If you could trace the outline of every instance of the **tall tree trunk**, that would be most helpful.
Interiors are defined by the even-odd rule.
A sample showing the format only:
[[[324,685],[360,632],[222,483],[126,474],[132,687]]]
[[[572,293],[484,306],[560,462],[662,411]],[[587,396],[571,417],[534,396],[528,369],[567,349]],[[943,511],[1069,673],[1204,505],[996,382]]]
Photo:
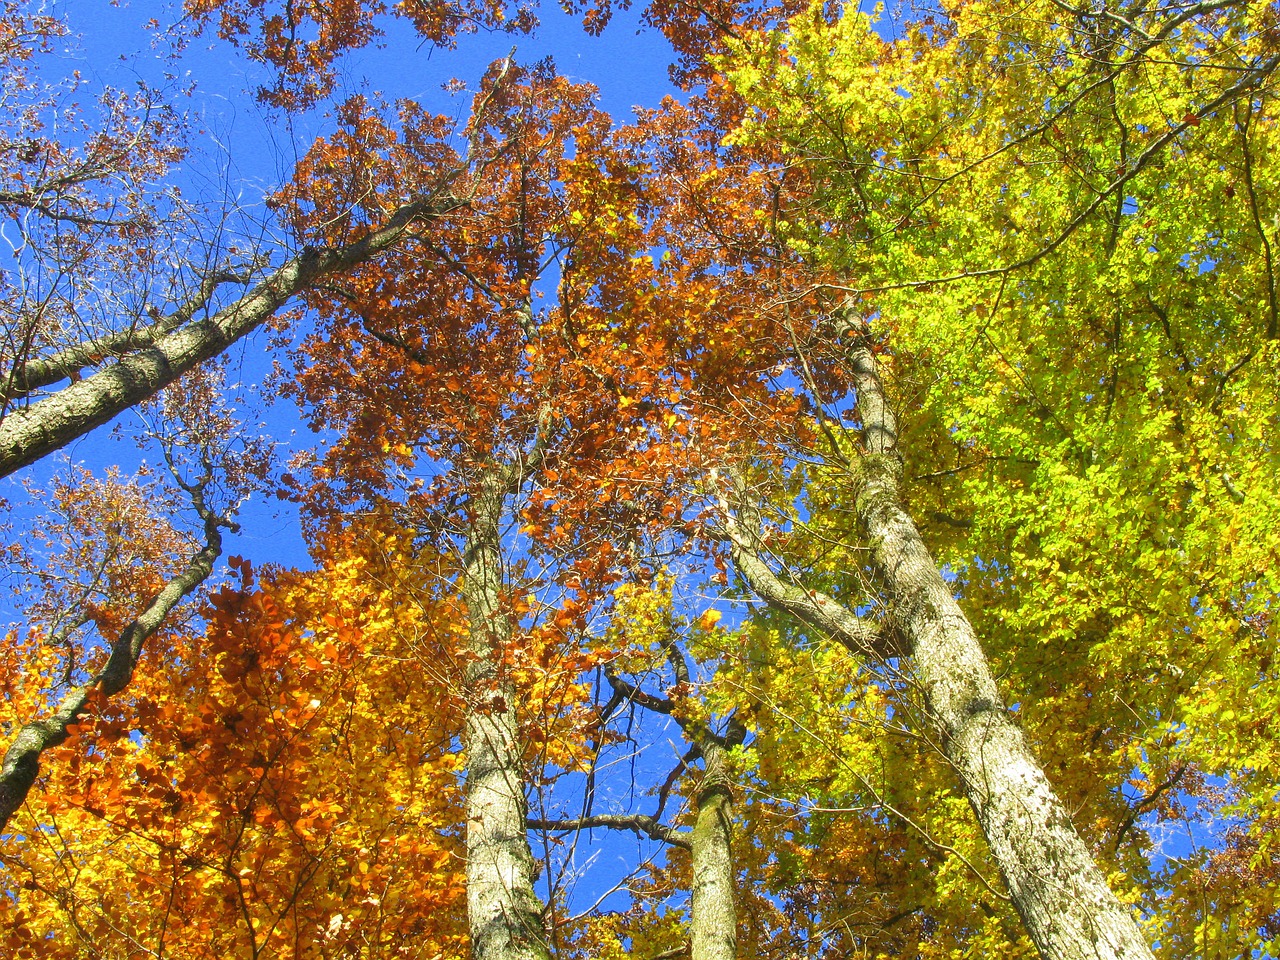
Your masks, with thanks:
[[[693,746],[685,760],[701,756],[704,774],[695,796],[696,812],[693,828],[688,834],[663,825],[659,819],[666,799],[660,802],[657,817],[641,815],[591,815],[571,820],[530,820],[531,828],[569,831],[599,827],[628,830],[690,851],[692,867],[689,950],[692,960],[737,960],[737,920],[735,900],[735,873],[732,852],[732,790],[726,750],[742,744],[748,731],[733,715],[729,718],[726,736],[717,736],[703,720],[684,716],[673,699],[652,694],[627,681],[606,664],[604,673],[614,692],[600,715],[606,720],[617,706],[625,701],[674,719]],[[662,640],[676,679],[673,689],[687,691],[693,687],[689,662],[672,634]]]
[[[512,635],[512,622],[503,605],[504,580],[501,543],[501,527],[510,471],[491,468],[482,477],[472,503],[472,516],[465,549],[463,593],[469,615],[469,661],[466,668],[466,737],[467,900],[473,960],[547,960],[549,955],[542,916],[542,905],[533,889],[533,859],[526,832],[527,806],[524,790],[515,693],[502,664],[504,650]]]
[[[697,794],[697,813],[691,837],[692,866],[691,915],[691,960],[737,960],[737,924],[734,891],[734,873],[731,843],[732,796],[724,746],[706,730],[698,739],[704,766],[703,779]]]
[[[857,518],[871,548],[873,564],[886,588],[892,618],[907,642],[946,754],[955,767],[1028,932],[1043,956],[1057,960],[1150,960],[1152,954],[1129,910],[1117,900],[1051,787],[1028,742],[1006,708],[978,639],[901,503],[899,481],[902,471],[895,417],[887,403],[865,325],[842,315],[848,337],[863,438],[856,502]]]

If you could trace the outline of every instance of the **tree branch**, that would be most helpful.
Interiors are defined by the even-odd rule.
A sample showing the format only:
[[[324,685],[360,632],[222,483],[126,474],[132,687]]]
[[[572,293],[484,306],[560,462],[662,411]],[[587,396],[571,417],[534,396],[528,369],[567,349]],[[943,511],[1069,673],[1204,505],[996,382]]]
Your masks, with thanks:
[[[64,742],[69,734],[69,728],[80,721],[95,690],[100,690],[103,697],[110,697],[125,689],[131,680],[146,643],[160,628],[173,609],[196,590],[209,576],[222,550],[221,528],[226,523],[205,505],[202,490],[192,492],[194,504],[204,523],[205,544],[189,559],[185,568],[170,580],[135,620],[128,624],[113,644],[107,662],[95,676],[67,692],[51,716],[25,724],[8,748],[0,765],[0,831],[25,800],[39,773],[39,761],[43,752]]]
[[[467,202],[440,191],[400,207],[385,224],[358,240],[338,247],[305,250],[282,265],[238,300],[205,320],[189,324],[160,337],[155,343],[25,409],[11,411],[0,425],[0,477],[6,476],[60,448],[151,395],[259,327],[295,295],[311,287],[319,278],[363,264],[399,243],[415,222],[439,219]]]
[[[601,827],[620,830],[629,830],[639,835],[647,836],[651,839],[685,849],[691,849],[691,842],[684,833],[666,825],[652,817],[641,814],[614,815],[608,814],[598,814],[575,819],[558,820],[528,819],[527,824],[530,829],[557,832],[570,832]]]
[[[0,403],[6,404],[31,392],[68,378],[86,366],[97,366],[105,360],[150,346],[162,336],[188,323],[196,313],[208,304],[219,286],[229,283],[247,284],[251,278],[250,274],[217,269],[204,277],[196,294],[187,302],[171,313],[140,329],[128,329],[87,340],[43,358],[17,362],[8,382],[0,392]]]
[[[758,512],[749,505],[740,481],[728,470],[720,474],[727,482],[720,492],[721,521],[735,565],[753,591],[772,608],[789,614],[808,625],[822,631],[857,655],[871,657],[878,660],[906,655],[896,634],[855,615],[842,604],[820,591],[785,582],[762,558],[763,552],[758,533]],[[733,493],[723,492],[726,485]]]

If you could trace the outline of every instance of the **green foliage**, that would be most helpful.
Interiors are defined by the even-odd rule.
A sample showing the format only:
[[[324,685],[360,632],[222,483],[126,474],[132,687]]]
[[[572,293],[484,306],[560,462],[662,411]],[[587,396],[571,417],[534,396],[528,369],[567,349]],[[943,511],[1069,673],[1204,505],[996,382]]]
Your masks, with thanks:
[[[1274,11],[1260,5],[1233,5],[1220,14],[1181,17],[1173,10],[1109,16],[1039,2],[1013,11],[994,3],[956,3],[889,43],[869,17],[851,10],[833,18],[815,6],[775,33],[743,41],[723,66],[754,110],[735,141],[779,140],[809,180],[786,225],[794,248],[843,276],[844,295],[863,305],[889,348],[884,360],[901,414],[910,506],[955,583],[1051,778],[1122,895],[1139,898],[1163,955],[1233,956],[1264,948],[1277,931],[1274,852],[1277,681],[1273,666],[1280,528],[1275,270],[1276,215]],[[843,480],[834,469],[811,480],[835,489],[809,493],[815,542],[838,525]],[[975,883],[950,861],[934,878],[963,902]]]

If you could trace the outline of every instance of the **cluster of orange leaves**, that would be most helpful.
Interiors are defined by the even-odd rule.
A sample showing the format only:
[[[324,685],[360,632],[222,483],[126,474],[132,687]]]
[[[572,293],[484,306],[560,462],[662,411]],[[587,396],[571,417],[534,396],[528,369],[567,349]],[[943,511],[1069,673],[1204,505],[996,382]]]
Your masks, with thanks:
[[[527,33],[538,22],[530,5],[499,0],[405,0],[391,5],[379,0],[286,0],[184,0],[185,11],[200,28],[213,28],[219,37],[242,46],[251,58],[270,66],[274,73],[273,81],[258,91],[264,101],[285,109],[307,109],[333,92],[335,81],[335,63],[343,54],[372,45],[384,35],[378,21],[390,13],[408,22],[421,38],[440,47],[452,47],[458,35],[483,29]]]
[[[689,521],[688,480],[719,464],[735,446],[760,451],[776,436],[796,436],[804,412],[797,393],[783,384],[797,331],[805,337],[813,306],[803,297],[783,304],[775,294],[798,265],[773,241],[767,211],[781,187],[752,159],[722,154],[723,133],[704,123],[708,111],[670,102],[632,126],[618,129],[594,104],[594,88],[569,82],[545,64],[527,68],[505,63],[490,70],[470,126],[455,134],[446,121],[403,103],[395,116],[361,98],[342,108],[343,131],[316,143],[277,202],[301,235],[314,244],[350,241],[411,197],[449,192],[462,206],[423,226],[417,240],[310,296],[318,328],[303,344],[289,385],[317,428],[341,433],[314,469],[309,495],[313,515],[331,517],[354,504],[396,500],[423,517],[451,506],[465,523],[465,495],[482,466],[536,455],[539,469],[527,481],[521,528],[538,550],[574,559],[573,574],[597,580],[617,566],[616,547],[641,531],[677,528]],[[722,87],[709,96],[713,114],[733,115],[734,97]]]
[[[381,516],[330,537],[322,569],[315,573],[255,572],[247,561],[231,561],[239,581],[217,590],[204,614],[205,625],[162,637],[126,694],[109,703],[98,701],[68,741],[46,758],[47,776],[0,843],[0,856],[21,898],[0,903],[5,953],[20,957],[134,957],[160,950],[185,957],[463,956],[466,943],[460,787],[464,615],[453,596],[450,565]],[[563,656],[563,631],[552,621],[502,652],[524,707],[524,737],[533,767],[581,765],[581,731],[590,721],[581,657]]]

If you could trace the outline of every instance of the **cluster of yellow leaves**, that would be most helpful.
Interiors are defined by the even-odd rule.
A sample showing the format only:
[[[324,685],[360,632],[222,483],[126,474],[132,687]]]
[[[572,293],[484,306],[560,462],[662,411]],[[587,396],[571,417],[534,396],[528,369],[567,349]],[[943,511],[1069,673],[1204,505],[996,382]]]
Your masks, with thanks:
[[[1168,27],[1169,11],[1149,10],[1131,25],[1045,3],[1017,8],[959,0],[888,41],[864,14],[814,7],[781,29],[739,44],[725,65],[755,110],[735,140],[752,144],[765,130],[811,178],[808,207],[797,207],[786,228],[794,247],[841,270],[893,352],[885,364],[902,418],[909,504],[948,569],[1056,788],[1121,892],[1152,910],[1152,938],[1166,956],[1231,954],[1269,948],[1280,928],[1269,884],[1280,864],[1264,837],[1275,819],[1276,705],[1272,612],[1278,597],[1277,396],[1275,237],[1275,11],[1244,3]],[[875,595],[846,571],[860,566],[848,553],[831,558],[826,537],[840,539],[850,488],[836,469],[813,472],[809,498],[819,536],[791,548],[797,558],[826,551],[829,575],[854,595]],[[1195,839],[1160,846],[1168,832]],[[1257,83],[1233,89],[1241,70]],[[1235,821],[1225,843],[1216,826]]]

